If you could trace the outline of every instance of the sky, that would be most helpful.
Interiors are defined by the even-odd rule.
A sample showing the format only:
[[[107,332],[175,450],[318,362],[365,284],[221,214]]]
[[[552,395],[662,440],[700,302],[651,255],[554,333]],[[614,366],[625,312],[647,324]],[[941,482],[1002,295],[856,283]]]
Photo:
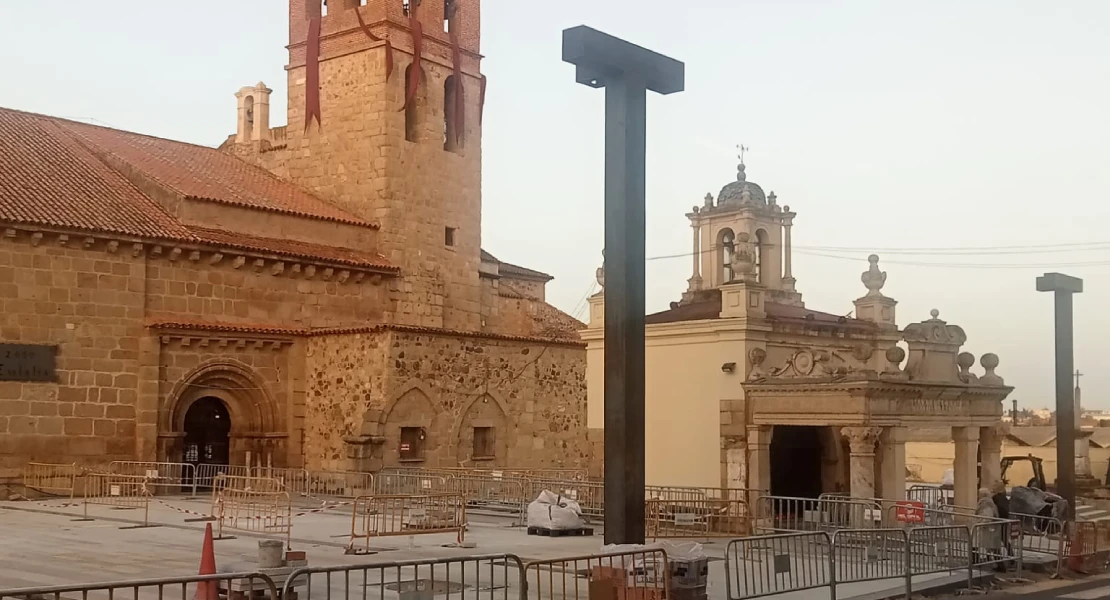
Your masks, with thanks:
[[[968,333],[967,352],[999,354],[1001,374],[1023,408],[1054,404],[1053,297],[1035,291],[1035,276],[1055,270],[1085,279],[1085,292],[1075,298],[1075,350],[1086,406],[1110,410],[1110,371],[1098,371],[1110,324],[1097,307],[1110,303],[1106,279],[1110,272],[1110,119],[1110,38],[1101,29],[1110,19],[1110,3],[1098,0],[1057,3],[1022,0],[941,0],[925,3],[854,0],[704,0],[686,3],[651,0],[484,0],[482,8],[484,71],[489,79],[483,138],[483,246],[501,259],[552,273],[548,301],[585,320],[585,297],[592,292],[603,241],[603,92],[574,84],[574,68],[560,61],[561,30],[583,23],[686,62],[686,91],[648,99],[647,256],[680,255],[692,251],[685,211],[735,178],[736,144],[745,144],[747,176],[796,212],[794,274],[808,308],[845,315],[866,291],[859,279],[873,251],[889,276],[883,293],[896,299],[900,326],[928,318],[930,309]],[[281,0],[193,0],[187,3],[128,0],[25,2],[0,1],[0,50],[6,58],[0,104],[215,147],[235,129],[235,90],[262,80],[273,88],[272,125],[284,124],[287,8]],[[680,256],[648,261],[648,312],[663,310],[685,290],[691,260]]]

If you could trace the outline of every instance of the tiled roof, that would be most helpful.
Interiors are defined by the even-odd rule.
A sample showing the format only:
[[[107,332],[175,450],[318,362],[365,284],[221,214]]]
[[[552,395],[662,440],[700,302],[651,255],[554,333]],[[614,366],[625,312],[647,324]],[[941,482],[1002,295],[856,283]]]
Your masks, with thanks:
[[[236,324],[216,322],[209,322],[174,320],[148,322],[147,326],[152,329],[163,330],[203,331],[225,333],[244,333],[291,336],[304,336],[310,333],[310,329],[266,324]]]
[[[366,226],[372,225],[252,165],[217,150],[0,107],[0,221],[150,239],[203,244],[305,258],[397,272],[382,256],[333,246],[251,236],[237,232],[186,227],[142,191],[121,170],[133,169],[146,181],[151,180],[183,196],[300,216]]]
[[[344,248],[305,243],[300,241],[255,237],[233,232],[193,227],[189,230],[202,241],[208,244],[242,250],[258,251],[303,258],[308,257],[322,259],[329,262],[367,268],[375,268],[392,272],[400,270],[379,254],[362,253]]]
[[[548,274],[521,266],[501,261],[484,249],[481,250],[481,262],[494,263],[498,265],[498,272],[502,275],[519,278],[538,280],[546,282],[554,279],[554,277]]]
[[[371,226],[368,222],[337,207],[262,169],[216,149],[60,119],[49,119],[96,150],[112,155],[166,187],[188,198],[222,203],[316,219]]]
[[[658,324],[702,320],[720,319],[721,297],[719,289],[700,291],[696,300],[685,304],[674,303],[670,309],[645,316],[645,324]],[[827,326],[866,329],[877,329],[877,325],[870,322],[800,307],[771,302],[766,302],[765,307],[766,317],[772,321],[813,323]]]
[[[53,119],[0,108],[0,220],[18,223],[164,239],[189,239],[189,233],[156,203],[142,193],[121,175],[98,160]]]

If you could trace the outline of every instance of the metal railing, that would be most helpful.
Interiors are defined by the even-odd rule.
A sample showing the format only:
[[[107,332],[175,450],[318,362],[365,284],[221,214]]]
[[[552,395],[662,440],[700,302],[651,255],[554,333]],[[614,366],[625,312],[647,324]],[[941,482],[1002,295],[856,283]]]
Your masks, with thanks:
[[[287,548],[291,547],[292,509],[290,496],[287,492],[261,489],[247,487],[243,488],[226,485],[218,491],[212,513],[217,522],[217,537],[222,538],[225,529],[242,531],[267,535],[277,535],[283,537]],[[274,481],[258,478],[230,478],[234,480]]]
[[[90,504],[103,505],[118,509],[139,509],[143,510],[142,526],[149,526],[149,507],[151,495],[148,486],[148,482],[146,476],[137,476],[106,473],[87,473],[82,476],[83,494],[83,509],[84,519],[89,520],[88,508]]]
[[[32,490],[49,495],[66,498],[72,501],[75,494],[75,482],[79,471],[75,463],[62,464],[38,463],[30,462],[23,468],[22,477],[24,487],[28,490]]]
[[[725,559],[726,579],[726,599],[739,600],[774,595],[791,591],[802,591],[828,587],[832,583],[828,557],[831,553],[832,540],[830,535],[824,532],[808,532],[751,537],[731,540],[726,547]]]
[[[156,494],[160,488],[169,493],[189,493],[195,497],[198,484],[195,464],[184,463],[130,461],[114,461],[109,464],[109,473],[136,476],[143,476],[147,478],[151,493]]]
[[[241,593],[246,598],[260,598],[272,600],[278,598],[276,585],[270,577],[256,572],[252,573],[236,573],[156,579],[143,579],[76,585],[66,585],[24,588],[0,588],[0,600],[10,599],[19,600],[62,600],[66,598],[120,598],[129,597],[135,600],[142,598],[179,598],[183,600],[192,598],[216,600],[221,596],[234,597],[228,590]]]
[[[925,506],[935,508],[954,504],[954,490],[937,486],[923,485],[912,485],[907,491],[906,496],[906,500],[922,502]]]
[[[463,543],[466,529],[465,499],[457,494],[437,494],[433,495],[393,495],[365,496],[357,498],[353,504],[350,540],[346,550],[350,553],[369,552],[371,539],[378,537],[397,536],[411,536],[427,534],[456,533],[458,543]],[[354,548],[359,539],[365,540],[365,547],[361,550]]]
[[[605,553],[527,562],[524,568],[528,600],[586,600],[592,598],[608,598],[624,600],[665,600],[668,596],[670,572],[670,564],[665,551],[661,549],[647,549],[640,551]]]
[[[605,496],[603,483],[583,481],[536,478],[525,479],[525,491],[527,504],[532,502],[545,490],[574,501],[580,506],[582,516],[599,519],[604,517],[604,504]]]
[[[972,563],[971,548],[971,530],[965,526],[949,526],[933,527],[927,526],[908,529],[908,558],[911,575],[922,575],[946,572],[965,571],[968,576],[968,587],[972,586],[972,571],[969,567]]]
[[[375,493],[386,495],[414,495],[440,493],[447,491],[447,475],[410,473],[406,472],[396,473],[391,472],[377,475],[374,480]]]
[[[523,598],[525,587],[524,566],[520,558],[511,554],[499,554],[423,560],[381,562],[359,565],[349,565],[329,567],[299,568],[290,573],[282,589],[281,598],[300,597],[313,600],[350,600],[370,598],[389,598],[440,597],[473,600],[516,600]]]
[[[308,497],[329,497],[352,498],[373,493],[375,489],[374,484],[374,475],[370,473],[347,471],[310,471],[298,468],[255,467],[251,472],[252,476],[272,478],[282,483],[285,490],[292,494],[296,494]]]
[[[251,477],[251,469],[244,465],[197,464],[195,468],[195,480],[199,488],[211,488],[216,478],[220,475],[242,477]]]
[[[743,536],[750,533],[749,513],[746,502],[739,500],[702,499],[689,500],[667,500],[657,499],[647,500],[645,510],[646,536],[651,539],[670,538],[702,538]]]
[[[882,520],[882,509],[878,503],[864,500],[841,498],[828,498],[822,499],[763,496],[758,499],[754,524],[754,531],[760,532],[835,531],[841,529],[878,528]]]
[[[905,529],[844,529],[832,533],[832,548],[830,565],[832,586],[832,597],[836,597],[836,585],[893,579],[904,579],[908,598],[912,585],[912,576],[910,568],[908,535]]]
[[[1055,561],[1055,575],[1059,575],[1064,561],[1067,533],[1066,523],[1057,518],[1018,513],[1010,513],[1011,518],[1019,522],[1022,529],[1022,535],[1020,539],[1020,546],[1024,552],[1053,557]]]
[[[472,475],[453,475],[446,480],[446,491],[464,497],[469,508],[511,513],[523,523],[527,506],[530,501],[527,497],[525,480],[510,478],[494,478]]]

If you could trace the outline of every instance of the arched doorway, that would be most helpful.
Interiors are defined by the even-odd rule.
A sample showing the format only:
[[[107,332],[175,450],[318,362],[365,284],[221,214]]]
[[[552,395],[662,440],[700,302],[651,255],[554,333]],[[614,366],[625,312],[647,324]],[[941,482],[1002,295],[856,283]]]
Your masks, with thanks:
[[[197,400],[190,405],[184,417],[184,453],[183,462],[194,464],[228,465],[230,457],[230,442],[231,420],[227,407],[220,399],[212,396],[205,396]]]

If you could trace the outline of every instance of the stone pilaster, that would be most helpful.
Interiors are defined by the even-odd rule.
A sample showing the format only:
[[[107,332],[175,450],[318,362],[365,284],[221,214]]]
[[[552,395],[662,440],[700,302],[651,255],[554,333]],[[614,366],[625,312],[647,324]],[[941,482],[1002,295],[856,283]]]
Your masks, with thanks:
[[[844,436],[848,438],[850,450],[850,493],[853,498],[869,499],[875,497],[875,447],[881,432],[881,428],[871,427],[844,427],[841,431]]]
[[[772,426],[748,426],[747,431],[748,471],[748,488],[765,492],[771,492],[771,476],[770,447],[773,430]]]
[[[161,343],[158,336],[148,333],[139,339],[139,369],[135,413],[136,417],[135,440],[136,444],[135,453],[136,459],[142,461],[158,461],[181,462],[182,456],[168,455],[169,448],[165,448],[161,456],[158,448],[159,428],[160,374],[159,365],[160,361]],[[172,410],[172,406],[165,409]]]
[[[882,498],[892,500],[904,500],[906,496],[905,478],[906,466],[906,428],[900,427],[884,427],[879,440],[880,448],[880,470]]]
[[[993,426],[980,428],[979,441],[981,464],[980,486],[991,490],[996,483],[1001,481],[1000,463],[1003,440],[1006,434],[1006,425],[999,424]]]
[[[980,429],[976,427],[953,427],[953,439],[955,443],[954,478],[954,486],[955,506],[975,509],[978,500],[977,457]]]

